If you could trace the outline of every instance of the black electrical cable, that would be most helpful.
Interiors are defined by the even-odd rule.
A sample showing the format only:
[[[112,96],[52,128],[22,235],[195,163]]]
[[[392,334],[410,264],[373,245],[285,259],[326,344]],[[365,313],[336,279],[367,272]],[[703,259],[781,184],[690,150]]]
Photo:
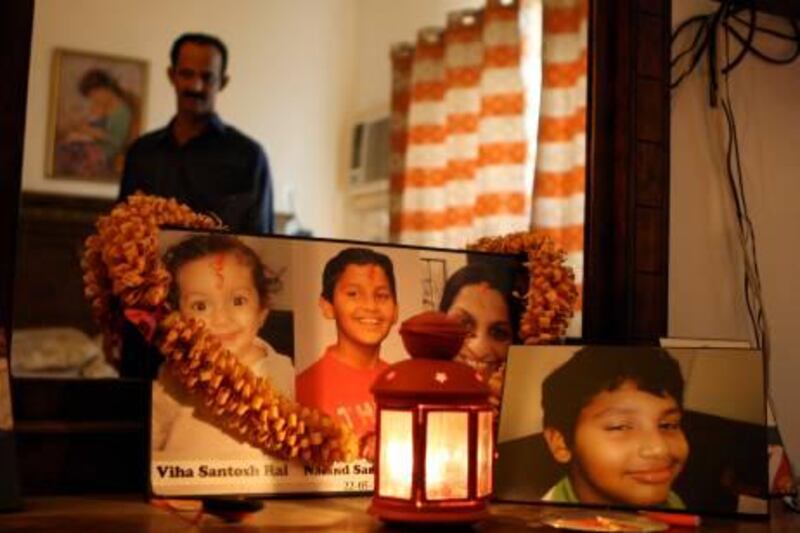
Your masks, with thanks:
[[[676,88],[697,68],[704,56],[708,67],[708,92],[710,105],[715,108],[719,101],[719,73],[725,77],[725,96],[721,102],[726,121],[728,140],[726,152],[726,177],[732,196],[745,264],[744,281],[744,298],[756,345],[764,351],[765,359],[768,359],[769,341],[762,296],[755,229],[751,218],[745,189],[738,130],[729,92],[728,75],[750,54],[768,63],[779,65],[794,62],[800,55],[800,26],[795,19],[787,18],[794,35],[759,25],[754,0],[723,0],[718,8],[710,13],[691,17],[676,27],[671,37],[671,45],[673,49],[683,34],[693,31],[690,45],[675,55],[670,62],[672,69],[679,68],[688,60],[688,64],[670,84],[671,88]],[[756,45],[757,35],[766,35],[796,44],[792,53],[785,57],[779,57],[766,53]],[[718,53],[717,47],[719,31],[723,32],[725,48],[724,56]],[[730,42],[732,38],[738,45],[737,51],[732,57]],[[746,34],[733,25],[744,25]],[[748,18],[742,16],[746,11]]]
[[[743,37],[738,31],[726,23],[725,26],[729,33],[735,37],[742,46],[742,51],[739,56],[742,57],[748,53],[752,53],[764,61],[773,64],[779,65],[788,64],[792,62],[800,56],[800,33],[798,36],[797,45],[794,51],[790,56],[783,58],[779,58],[771,57],[754,46],[752,42],[755,34],[755,26],[752,26],[753,31],[749,34],[747,38]],[[732,69],[734,65],[725,68],[728,70]],[[738,64],[741,59],[735,63]]]
[[[689,26],[687,23],[699,23],[700,26],[696,32],[692,44],[674,58],[671,61],[671,67],[673,67],[684,57],[690,53],[698,51],[699,40],[705,36],[707,28],[707,21],[705,16],[699,16],[688,20],[674,32],[672,39],[673,44],[683,30]],[[698,61],[701,54],[697,54],[693,61]]]
[[[709,100],[711,107],[716,107],[717,103],[718,87],[717,72],[717,44],[716,31],[723,11],[728,6],[725,1],[710,22],[709,35],[707,46],[707,58],[709,78]]]
[[[700,25],[690,46],[671,61],[671,68],[674,68],[681,58],[690,53],[695,52],[689,65],[676,81],[672,82],[670,86],[671,89],[677,87],[695,68],[699,63],[708,44],[708,40],[711,33],[709,30],[709,17],[706,15],[698,15],[683,22],[673,33],[671,40],[671,46],[674,46],[675,41],[678,39],[682,32],[688,28],[693,24],[699,23]]]
[[[750,232],[750,236],[754,238],[754,234],[747,209],[746,198],[742,189],[740,157],[738,147],[738,137],[736,130],[735,119],[727,101],[723,99],[722,104],[728,128],[728,145],[726,151],[727,166],[726,171],[726,177],[733,197],[736,213],[736,217],[740,233],[743,236]],[[744,276],[744,289],[745,303],[756,340],[756,347],[760,348],[762,344],[762,335],[759,316],[761,312],[756,312],[752,294],[753,290],[751,278],[751,274],[746,266]]]
[[[756,29],[761,32],[786,40],[794,42],[798,40],[798,36],[797,32],[798,26],[794,19],[788,19],[789,22],[795,30],[795,35],[791,35],[785,34],[774,29],[756,25]],[[734,13],[730,18],[744,25],[749,25],[750,21],[746,21],[739,17],[738,13]]]
[[[677,56],[671,60],[671,66],[674,66],[682,57],[698,48],[700,38],[704,35],[707,28],[707,15],[698,15],[688,19],[678,26],[674,31],[671,38],[671,46],[673,46],[684,30],[688,29],[693,24],[699,24],[700,26],[696,32],[691,45]]]
[[[670,62],[672,70],[679,66],[687,56],[691,56],[689,63],[670,83],[671,90],[677,87],[696,69],[705,54],[709,70],[709,97],[712,107],[717,107],[717,93],[719,86],[717,76],[717,52],[716,47],[718,30],[723,29],[726,38],[732,35],[741,47],[733,59],[728,58],[721,72],[726,74],[738,66],[747,55],[752,54],[766,62],[779,65],[794,62],[800,55],[800,25],[794,18],[786,18],[794,33],[790,35],[770,28],[766,28],[757,24],[757,11],[753,0],[723,0],[718,8],[710,13],[691,17],[676,27],[671,36],[671,45],[674,49],[675,44],[684,33],[695,27],[691,44],[673,57]],[[756,45],[755,40],[759,33],[795,43],[795,49],[788,57],[776,57],[765,52]],[[747,34],[743,35],[738,29],[733,26],[732,22],[747,26]],[[749,20],[744,20],[739,14],[745,11],[749,13]]]
[[[729,55],[729,49],[728,34],[726,34],[726,64],[722,71],[723,74],[727,74],[732,70],[744,59],[752,45],[755,35],[757,25],[756,24],[756,10],[750,10],[750,23],[748,26],[748,35],[745,43],[742,47],[738,55],[731,62]],[[735,29],[734,31],[725,20],[724,25],[729,32],[735,33]]]
[[[737,218],[745,261],[744,282],[744,290],[745,302],[756,342],[756,347],[763,350],[767,336],[763,304],[761,293],[760,272],[758,261],[755,230],[749,212],[749,208],[743,179],[744,173],[742,168],[740,146],[737,127],[730,94],[729,70],[723,72],[725,83],[725,97],[722,102],[723,109],[728,127],[727,170],[728,182],[735,202]],[[730,59],[730,35],[725,33],[725,58],[727,65],[733,63]],[[765,361],[769,354],[764,351]]]

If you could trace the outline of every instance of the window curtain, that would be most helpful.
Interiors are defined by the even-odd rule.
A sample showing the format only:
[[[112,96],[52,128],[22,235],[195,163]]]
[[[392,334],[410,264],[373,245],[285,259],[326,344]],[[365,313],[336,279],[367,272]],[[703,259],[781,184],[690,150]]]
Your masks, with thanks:
[[[586,165],[586,106],[587,98],[588,0],[543,0],[542,62],[542,86],[535,176],[533,194],[533,209],[532,228],[547,235],[561,248],[567,252],[567,263],[574,269],[580,295],[582,296]],[[576,304],[576,313],[570,325],[568,336],[581,336],[581,297]]]
[[[521,67],[520,1],[489,0],[483,10],[468,10],[452,13],[443,29],[427,28],[420,31],[414,48],[397,47],[393,50],[392,137],[392,213],[390,227],[393,241],[410,244],[460,248],[479,237],[529,229],[530,222],[532,175],[527,171],[529,152],[527,148],[525,119],[526,107]]]
[[[567,263],[574,268],[579,291],[582,295],[585,198],[588,0],[488,0],[484,9],[451,13],[444,29],[427,28],[420,31],[415,45],[396,46],[392,52],[391,241],[421,245],[461,248],[478,238],[532,229],[545,234],[567,253]],[[581,336],[581,297],[567,335]]]

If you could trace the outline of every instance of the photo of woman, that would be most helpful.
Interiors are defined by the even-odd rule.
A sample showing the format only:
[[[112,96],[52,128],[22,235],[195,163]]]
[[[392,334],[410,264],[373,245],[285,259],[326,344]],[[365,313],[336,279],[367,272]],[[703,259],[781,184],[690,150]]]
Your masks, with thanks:
[[[503,380],[504,368],[510,346],[518,340],[516,331],[522,302],[514,293],[515,279],[511,270],[502,267],[502,263],[474,261],[454,272],[446,281],[439,306],[439,310],[458,319],[470,332],[455,359],[476,369],[489,384],[492,392],[491,400],[495,406],[499,406]]]

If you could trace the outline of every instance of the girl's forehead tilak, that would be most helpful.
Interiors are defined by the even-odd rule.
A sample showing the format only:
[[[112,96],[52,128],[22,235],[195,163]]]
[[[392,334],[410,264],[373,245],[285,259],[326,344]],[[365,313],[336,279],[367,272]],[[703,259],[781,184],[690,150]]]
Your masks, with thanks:
[[[221,289],[224,285],[224,277],[223,270],[224,266],[225,254],[219,253],[214,255],[211,264],[212,269],[216,277],[217,283],[217,287]]]

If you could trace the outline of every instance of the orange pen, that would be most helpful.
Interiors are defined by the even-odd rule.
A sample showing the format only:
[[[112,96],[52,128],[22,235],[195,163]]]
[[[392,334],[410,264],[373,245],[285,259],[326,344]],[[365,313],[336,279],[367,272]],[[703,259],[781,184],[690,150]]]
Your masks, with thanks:
[[[653,520],[659,521],[672,526],[683,527],[698,527],[701,523],[701,517],[697,515],[651,511],[641,511],[640,513],[644,516]]]

